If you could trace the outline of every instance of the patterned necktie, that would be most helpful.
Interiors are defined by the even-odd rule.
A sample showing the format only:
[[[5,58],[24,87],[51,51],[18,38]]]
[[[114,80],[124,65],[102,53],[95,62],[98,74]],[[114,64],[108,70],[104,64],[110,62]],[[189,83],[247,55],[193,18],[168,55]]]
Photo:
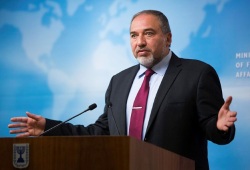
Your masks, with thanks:
[[[146,110],[148,94],[149,92],[149,81],[152,74],[153,76],[154,72],[154,71],[150,69],[146,70],[144,79],[139,91],[138,92],[133,105],[131,117],[130,122],[129,132],[129,136],[132,136],[140,140],[142,139],[142,132],[144,119]]]

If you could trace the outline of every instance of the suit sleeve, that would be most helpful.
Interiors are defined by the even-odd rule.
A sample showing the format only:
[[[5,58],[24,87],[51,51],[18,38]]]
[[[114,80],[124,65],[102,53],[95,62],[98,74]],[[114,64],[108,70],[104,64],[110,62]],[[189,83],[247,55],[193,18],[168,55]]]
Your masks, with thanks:
[[[235,131],[235,126],[231,127],[227,133],[218,130],[216,125],[218,117],[218,113],[221,107],[224,104],[224,100],[222,94],[221,86],[219,78],[216,72],[212,67],[208,65],[202,72],[199,79],[197,94],[197,108],[199,121],[200,125],[205,133],[208,140],[218,144],[226,144],[230,142],[234,139]]]
[[[111,82],[106,92],[105,98],[106,102],[106,104],[104,108],[104,113],[98,118],[96,122],[85,127],[86,126],[80,125],[74,125],[70,123],[66,123],[61,125],[61,126],[45,134],[45,136],[65,136],[88,135],[110,135],[109,128],[107,112],[107,107],[109,99],[111,86]],[[45,131],[58,124],[62,122],[61,121],[46,119]]]

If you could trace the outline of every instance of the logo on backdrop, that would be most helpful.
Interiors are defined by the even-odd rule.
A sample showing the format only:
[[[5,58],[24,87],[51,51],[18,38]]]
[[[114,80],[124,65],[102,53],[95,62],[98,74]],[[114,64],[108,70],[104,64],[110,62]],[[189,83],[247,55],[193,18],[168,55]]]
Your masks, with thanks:
[[[21,144],[13,144],[13,166],[16,168],[24,168],[28,167],[29,163],[29,144],[25,143]]]

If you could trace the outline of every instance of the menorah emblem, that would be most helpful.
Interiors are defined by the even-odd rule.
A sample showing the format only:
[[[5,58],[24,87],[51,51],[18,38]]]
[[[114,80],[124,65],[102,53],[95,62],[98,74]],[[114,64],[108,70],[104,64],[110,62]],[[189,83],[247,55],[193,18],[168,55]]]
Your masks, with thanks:
[[[17,168],[24,168],[28,167],[29,161],[29,144],[13,144],[13,166]]]
[[[22,154],[24,154],[25,150],[25,146],[17,146],[16,149],[16,151],[20,156],[17,161],[18,162],[24,162],[24,159],[22,158]]]

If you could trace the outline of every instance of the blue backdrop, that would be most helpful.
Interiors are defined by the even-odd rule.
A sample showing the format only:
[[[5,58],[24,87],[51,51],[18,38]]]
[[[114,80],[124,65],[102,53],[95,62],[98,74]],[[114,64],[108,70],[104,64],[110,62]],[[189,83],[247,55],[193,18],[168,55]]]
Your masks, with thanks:
[[[94,111],[85,114],[70,122],[87,125],[95,121],[98,116],[102,113],[104,105],[104,95],[111,76],[120,71],[136,63],[130,49],[129,40],[129,26],[132,15],[137,12],[144,9],[156,9],[162,11],[168,16],[173,36],[173,42],[171,48],[178,56],[185,58],[192,58],[202,60],[212,65],[217,71],[220,77],[225,98],[230,95],[234,97],[231,109],[238,111],[237,129],[235,139],[230,145],[220,146],[209,142],[209,159],[211,169],[250,169],[249,147],[250,139],[250,113],[250,30],[250,0],[202,0],[153,2],[149,0],[136,0],[126,1],[116,0],[94,1],[80,0],[76,1],[66,0],[59,1],[45,0],[0,0],[0,7],[0,137],[12,137],[7,126],[10,122],[11,117],[25,115],[26,110],[50,118],[64,120],[83,110],[89,105],[95,102],[99,107]]]

